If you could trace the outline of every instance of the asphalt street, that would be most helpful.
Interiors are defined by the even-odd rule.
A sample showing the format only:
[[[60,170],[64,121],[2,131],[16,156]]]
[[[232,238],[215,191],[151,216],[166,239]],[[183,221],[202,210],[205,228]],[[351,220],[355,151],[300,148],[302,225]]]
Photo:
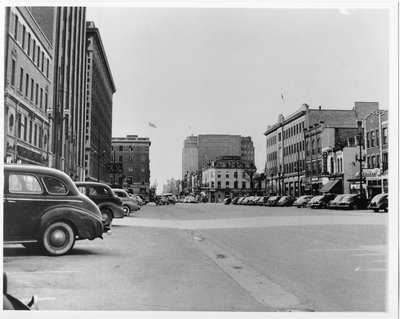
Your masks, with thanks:
[[[33,293],[39,297],[39,310],[201,311],[270,312],[274,311],[349,312],[379,312],[387,310],[388,285],[387,280],[387,236],[388,214],[368,211],[341,211],[288,208],[276,208],[214,204],[180,204],[164,206],[146,205],[136,215],[114,220],[112,234],[101,239],[77,242],[71,254],[59,257],[49,257],[28,250],[18,245],[4,246],[4,267],[9,279],[9,292],[15,296],[26,301]]]

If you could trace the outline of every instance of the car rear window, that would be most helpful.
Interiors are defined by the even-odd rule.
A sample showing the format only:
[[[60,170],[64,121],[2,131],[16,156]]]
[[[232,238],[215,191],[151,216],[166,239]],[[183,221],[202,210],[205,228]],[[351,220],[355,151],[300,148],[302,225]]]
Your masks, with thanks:
[[[99,186],[92,186],[94,187],[89,187],[89,196],[110,196],[110,195],[108,191],[105,187]]]
[[[36,176],[23,174],[10,174],[9,177],[9,189],[10,193],[16,193],[37,194],[41,194],[43,191],[41,186]]]
[[[64,183],[59,180],[52,177],[43,177],[43,182],[48,192],[48,193],[58,195],[64,195],[68,193],[68,190]]]

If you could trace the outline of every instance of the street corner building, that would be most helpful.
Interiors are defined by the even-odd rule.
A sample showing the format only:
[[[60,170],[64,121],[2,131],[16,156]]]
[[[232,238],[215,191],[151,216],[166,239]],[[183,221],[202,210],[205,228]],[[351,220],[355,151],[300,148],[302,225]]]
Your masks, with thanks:
[[[387,192],[387,178],[383,178],[387,175],[388,146],[387,135],[387,111],[380,110],[377,102],[356,102],[352,110],[334,109],[312,109],[305,103],[299,110],[285,117],[280,115],[276,124],[268,126],[264,134],[266,138],[266,155],[265,172],[267,193],[271,194],[301,196],[307,194],[315,195],[323,193],[344,193],[367,192],[367,197],[382,192]],[[379,171],[380,182],[371,182],[376,176],[366,178],[366,173],[370,175]],[[374,183],[374,190],[370,189]]]
[[[4,162],[40,165],[62,170],[75,180],[106,180],[105,165],[110,162],[112,119],[112,97],[116,90],[99,31],[93,22],[86,22],[86,8],[82,7],[7,7],[5,11],[5,65]]]

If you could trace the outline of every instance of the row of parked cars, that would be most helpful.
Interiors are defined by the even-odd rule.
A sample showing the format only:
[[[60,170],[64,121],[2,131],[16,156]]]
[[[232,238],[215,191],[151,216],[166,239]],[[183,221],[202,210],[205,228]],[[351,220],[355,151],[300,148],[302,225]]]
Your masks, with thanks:
[[[387,212],[388,208],[388,194],[381,194],[377,195],[370,200],[369,200],[364,196],[357,194],[324,194],[315,196],[311,195],[304,195],[297,198],[292,196],[251,196],[245,197],[227,198],[224,200],[224,204],[243,205],[274,206],[295,206],[299,208],[303,207],[318,208],[345,209],[371,209],[375,212],[383,211]]]
[[[73,182],[70,177],[63,172],[55,169],[30,165],[6,165],[4,167],[4,243],[18,243],[27,248],[40,248],[50,255],[57,256],[67,254],[73,247],[76,240],[102,238],[103,234],[111,232],[111,226],[113,218],[121,218],[139,210],[141,205],[146,203],[145,199],[121,189],[112,189],[107,184],[92,182]]]

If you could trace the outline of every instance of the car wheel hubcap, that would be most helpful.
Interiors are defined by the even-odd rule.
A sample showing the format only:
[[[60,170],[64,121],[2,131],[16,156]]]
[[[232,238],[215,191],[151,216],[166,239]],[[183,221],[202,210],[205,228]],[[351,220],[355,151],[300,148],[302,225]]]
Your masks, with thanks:
[[[50,242],[52,246],[59,247],[63,246],[66,242],[68,237],[66,233],[62,230],[60,229],[56,229],[58,230],[54,230],[50,235]]]

